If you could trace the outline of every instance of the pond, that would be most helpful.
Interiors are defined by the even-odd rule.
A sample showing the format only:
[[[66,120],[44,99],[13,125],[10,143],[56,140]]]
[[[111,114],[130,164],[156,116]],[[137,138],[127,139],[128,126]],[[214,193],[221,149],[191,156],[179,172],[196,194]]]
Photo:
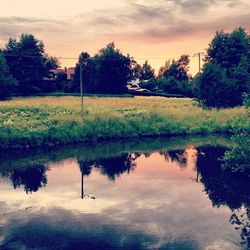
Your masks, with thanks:
[[[247,248],[247,240],[249,240],[249,197],[250,189],[249,178],[220,169],[221,159],[230,143],[228,138],[216,136],[217,137],[202,137],[168,138],[99,143],[92,145],[84,145],[70,146],[58,149],[40,149],[33,151],[10,151],[1,153],[0,170],[0,249],[6,249],[185,249],[242,249]]]

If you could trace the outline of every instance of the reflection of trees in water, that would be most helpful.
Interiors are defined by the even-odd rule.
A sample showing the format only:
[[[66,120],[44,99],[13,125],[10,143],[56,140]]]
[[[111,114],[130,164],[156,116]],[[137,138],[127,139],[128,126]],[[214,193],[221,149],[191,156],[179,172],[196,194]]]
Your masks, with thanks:
[[[248,249],[250,248],[250,207],[248,206],[249,207],[244,207],[237,209],[233,210],[233,213],[230,219],[231,224],[235,226],[235,229],[239,231],[240,232],[241,240],[241,244]]]
[[[185,168],[186,166],[187,160],[185,156],[184,158],[184,152],[186,151],[182,150],[171,150],[169,151],[166,150],[158,152],[163,156],[166,162],[178,162],[178,163],[181,168]]]
[[[82,174],[88,176],[89,176],[92,170],[92,168],[94,163],[95,162],[86,160],[80,159],[82,160],[78,160],[79,167]]]
[[[185,168],[187,165],[187,159],[184,155],[184,150],[171,150],[173,151],[168,151],[168,154],[172,161],[174,161],[178,162],[178,163],[181,168]]]
[[[184,150],[172,150],[166,151],[168,150],[160,151],[160,155],[164,155],[163,156],[166,162],[177,162],[180,168],[186,168],[188,164],[189,161],[192,160],[194,167],[196,164],[197,155],[197,151],[193,146],[189,146]]]
[[[1,168],[0,171],[2,176],[4,177],[8,177],[12,182],[14,189],[15,189],[21,186],[24,186],[24,191],[25,189],[26,193],[30,193],[38,191],[38,189],[44,186],[46,186],[47,182],[47,178],[45,174],[45,173],[47,169],[45,165],[43,164],[35,164],[33,165],[24,167],[17,169],[11,169],[7,170],[7,171]]]
[[[208,147],[204,148],[200,147],[198,150],[199,152],[197,160],[197,167],[201,174],[201,182],[203,183],[205,190],[213,205],[216,206],[227,205],[232,211],[232,215],[230,219],[231,224],[235,225],[236,229],[240,232],[242,242],[240,243],[245,247],[250,248],[250,212],[249,214],[250,206],[250,181],[249,177],[240,172],[233,172],[228,168],[222,171],[222,159],[225,152],[227,148],[217,147]]]
[[[84,189],[84,176],[89,176],[94,168],[100,169],[102,175],[106,175],[110,180],[115,181],[115,179],[121,175],[126,172],[129,173],[134,169],[135,165],[135,160],[138,156],[136,154],[126,153],[116,157],[112,157],[108,158],[100,159],[96,161],[89,161],[81,159],[78,162],[81,173],[81,198],[83,199],[86,195]],[[92,199],[95,196],[91,196]]]
[[[125,172],[129,174],[134,168],[135,166],[134,161],[135,159],[132,154],[127,153],[117,157],[115,157],[104,159],[97,161],[95,167],[99,168],[101,171],[101,172],[103,175],[107,175],[110,180],[114,180]]]
[[[93,162],[91,161],[80,159],[82,160],[78,160],[78,162],[81,174],[81,198],[83,199],[85,195],[84,188],[84,176],[89,176],[91,174],[93,165]]]
[[[135,164],[135,160],[138,156],[136,154],[126,153],[121,155],[114,157],[100,159],[96,161],[90,161],[78,160],[79,165],[81,172],[85,175],[89,175],[94,167],[100,169],[100,170],[102,174],[107,176],[109,179],[114,181],[117,177],[121,176],[124,172],[129,173],[134,170]]]

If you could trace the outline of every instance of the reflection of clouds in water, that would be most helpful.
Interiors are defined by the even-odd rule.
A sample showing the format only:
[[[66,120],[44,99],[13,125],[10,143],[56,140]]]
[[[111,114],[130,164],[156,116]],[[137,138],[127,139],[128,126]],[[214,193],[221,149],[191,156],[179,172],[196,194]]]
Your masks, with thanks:
[[[54,208],[53,210],[49,210],[45,216],[42,211],[27,217],[27,214],[22,214],[21,218],[17,218],[22,221],[18,226],[15,222],[15,218],[9,220],[9,224],[3,229],[5,237],[3,243],[3,247],[10,248],[13,246],[23,246],[24,248],[63,249],[115,249],[119,248],[132,249],[147,249],[147,245],[153,245],[156,241],[155,237],[133,230],[130,226],[125,224],[123,225],[116,224],[112,219],[101,215],[85,214],[80,216],[61,209]]]
[[[222,247],[229,246],[232,248],[219,248],[222,249],[238,249],[226,240],[215,238],[209,239],[212,243],[203,242],[201,246],[198,242],[200,232],[197,232],[198,236],[192,233],[183,233],[172,227],[172,223],[177,223],[181,222],[179,228],[183,227],[188,221],[179,221],[174,217],[168,216],[162,219],[158,216],[154,222],[144,223],[144,218],[151,217],[155,217],[155,213],[140,212],[140,214],[136,214],[132,221],[128,218],[122,221],[113,214],[114,210],[108,211],[101,214],[91,214],[87,213],[83,214],[76,213],[54,207],[47,210],[30,211],[32,213],[22,212],[9,217],[3,231],[4,240],[3,238],[2,246],[7,248],[14,245],[19,246],[19,245],[26,246],[28,249],[33,247],[49,249],[56,247],[60,249],[67,247],[75,248],[87,244],[85,249],[96,249],[91,247],[103,246],[103,249],[150,249],[154,246],[165,248],[167,246],[175,247],[180,246],[184,247],[193,246],[191,249],[199,249],[213,245],[216,241],[218,246]],[[202,240],[207,240],[205,236]],[[207,250],[212,248],[203,248]],[[208,222],[205,219],[204,223]],[[161,222],[161,227],[158,226]]]

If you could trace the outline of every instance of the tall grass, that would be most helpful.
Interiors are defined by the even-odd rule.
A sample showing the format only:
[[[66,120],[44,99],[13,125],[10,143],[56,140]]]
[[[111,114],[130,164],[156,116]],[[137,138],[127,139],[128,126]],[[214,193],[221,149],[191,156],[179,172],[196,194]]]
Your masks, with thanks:
[[[0,148],[19,147],[33,147],[43,145],[51,145],[91,140],[126,138],[131,138],[145,136],[154,136],[173,135],[196,134],[230,133],[234,127],[238,127],[248,130],[250,128],[248,116],[243,108],[238,108],[219,110],[214,109],[210,110],[204,110],[196,106],[191,99],[185,98],[170,98],[154,97],[116,98],[84,97],[84,110],[82,114],[80,111],[80,97],[47,97],[17,98],[10,101],[0,102]]]

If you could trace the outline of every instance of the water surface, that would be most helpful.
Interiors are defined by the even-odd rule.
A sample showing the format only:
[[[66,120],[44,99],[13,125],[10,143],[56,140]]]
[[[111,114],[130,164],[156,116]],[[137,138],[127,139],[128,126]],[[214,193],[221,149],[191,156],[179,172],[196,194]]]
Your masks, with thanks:
[[[208,138],[178,138],[110,143],[103,143],[95,145],[82,145],[60,149],[19,152],[5,152],[1,154],[0,173],[0,245],[2,249],[231,249],[242,249],[244,245],[242,231],[245,222],[240,219],[247,214],[246,210],[249,199],[249,184],[248,180],[220,170],[220,159],[223,155],[229,142],[227,138],[210,137]]]

